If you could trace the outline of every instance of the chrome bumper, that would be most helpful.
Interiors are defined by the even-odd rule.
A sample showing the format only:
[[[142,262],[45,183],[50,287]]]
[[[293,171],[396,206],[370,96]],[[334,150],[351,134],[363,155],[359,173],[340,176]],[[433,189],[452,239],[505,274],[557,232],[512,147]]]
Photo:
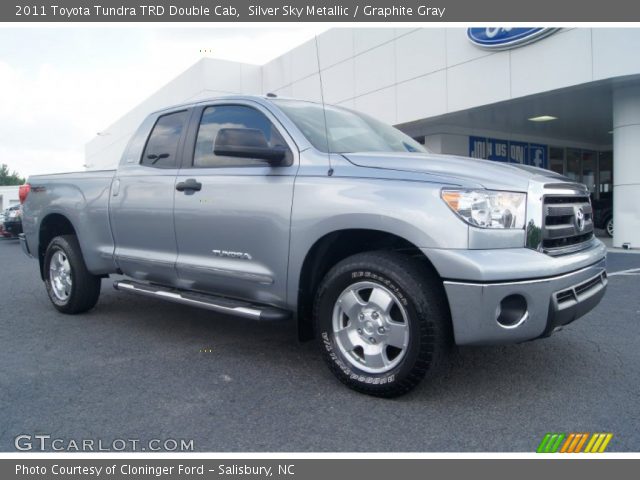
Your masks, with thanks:
[[[593,264],[570,273],[539,279],[505,282],[490,282],[484,283],[453,281],[445,281],[444,286],[448,297],[452,318],[455,340],[457,345],[471,345],[516,343],[550,335],[554,331],[584,315],[595,307],[604,295],[607,283],[606,270],[606,260],[603,258]],[[523,309],[516,309],[517,315],[511,315],[512,321],[507,324],[498,322],[501,314],[509,304],[502,301],[509,296],[522,299]]]

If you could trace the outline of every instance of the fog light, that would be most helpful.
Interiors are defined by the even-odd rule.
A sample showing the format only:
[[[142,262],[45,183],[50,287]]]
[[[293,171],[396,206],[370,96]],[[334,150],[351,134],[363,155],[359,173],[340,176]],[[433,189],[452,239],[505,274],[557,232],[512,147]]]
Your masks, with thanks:
[[[524,322],[528,316],[527,303],[525,298],[519,294],[513,294],[506,297],[501,301],[498,309],[497,322],[502,326],[506,328],[515,328]]]

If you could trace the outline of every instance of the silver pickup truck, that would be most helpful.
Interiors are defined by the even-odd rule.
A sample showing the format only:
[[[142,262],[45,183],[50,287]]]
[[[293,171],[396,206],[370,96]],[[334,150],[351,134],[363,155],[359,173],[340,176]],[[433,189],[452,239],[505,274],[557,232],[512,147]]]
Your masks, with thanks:
[[[347,109],[288,99],[237,96],[175,106],[149,115],[129,142],[117,170],[31,176],[24,208],[22,246],[27,255],[37,258],[49,298],[57,310],[73,315],[92,309],[98,301],[102,279],[116,273],[115,289],[261,321],[296,320],[300,339],[315,339],[331,371],[348,386],[368,394],[390,397],[408,392],[442,359],[450,345],[510,344],[547,336],[594,308],[606,292],[605,246],[593,236],[592,210],[587,189],[555,173],[531,167],[434,154],[401,132],[370,117]]]

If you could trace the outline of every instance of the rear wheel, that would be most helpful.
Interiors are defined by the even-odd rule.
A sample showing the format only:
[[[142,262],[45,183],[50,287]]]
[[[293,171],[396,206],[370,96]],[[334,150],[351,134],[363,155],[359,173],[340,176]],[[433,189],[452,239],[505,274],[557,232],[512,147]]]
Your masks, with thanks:
[[[77,238],[73,235],[56,236],[46,249],[44,265],[45,284],[48,295],[55,308],[64,313],[71,314],[81,313],[92,309],[97,303],[100,294],[101,278],[93,275],[87,270]]]
[[[413,258],[393,252],[373,252],[354,255],[337,264],[325,277],[318,290],[314,307],[315,327],[323,356],[330,369],[343,383],[360,392],[383,397],[395,397],[408,392],[418,384],[428,371],[433,370],[440,361],[450,340],[449,317],[442,287],[436,275],[430,273]]]

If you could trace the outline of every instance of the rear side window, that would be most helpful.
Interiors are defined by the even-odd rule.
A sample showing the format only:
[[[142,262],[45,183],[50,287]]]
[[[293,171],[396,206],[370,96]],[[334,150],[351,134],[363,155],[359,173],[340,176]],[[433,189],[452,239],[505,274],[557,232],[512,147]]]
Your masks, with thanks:
[[[159,168],[177,168],[178,164],[178,144],[187,120],[188,111],[181,111],[160,116],[152,130],[143,153],[141,164],[145,166]]]
[[[251,107],[236,105],[226,105],[222,106],[208,107],[203,112],[196,141],[193,164],[196,168],[219,167],[237,167],[260,166],[269,165],[266,161],[260,159],[229,157],[214,154],[214,146],[215,140],[221,128],[233,128],[259,130],[263,133],[265,139],[270,147],[279,146],[287,147],[287,153],[282,165],[290,165],[292,161],[292,155],[283,138],[276,128],[264,114]]]

